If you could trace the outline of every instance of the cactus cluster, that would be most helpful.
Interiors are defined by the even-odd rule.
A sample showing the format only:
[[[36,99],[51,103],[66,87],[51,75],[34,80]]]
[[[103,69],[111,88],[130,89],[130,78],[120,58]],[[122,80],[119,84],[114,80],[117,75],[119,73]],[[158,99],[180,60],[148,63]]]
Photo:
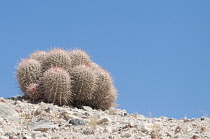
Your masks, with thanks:
[[[88,105],[92,107],[92,108],[105,110],[110,108],[114,103],[117,96],[117,92],[113,84],[113,80],[109,73],[91,60],[89,55],[85,51],[77,49],[76,50],[66,51],[60,48],[56,48],[48,52],[44,51],[37,51],[30,55],[28,59],[23,59],[19,64],[16,71],[18,81],[20,88],[24,94],[24,97],[33,101],[42,101],[56,104],[57,105],[70,105],[78,107],[82,105]]]

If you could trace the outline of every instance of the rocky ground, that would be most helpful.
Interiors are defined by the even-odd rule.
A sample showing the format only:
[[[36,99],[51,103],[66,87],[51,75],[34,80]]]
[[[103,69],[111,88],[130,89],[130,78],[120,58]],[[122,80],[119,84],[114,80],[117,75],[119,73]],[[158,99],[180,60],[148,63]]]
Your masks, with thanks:
[[[204,117],[194,119],[190,119],[184,118],[180,120],[165,117],[153,118],[148,118],[142,115],[136,115],[127,113],[126,110],[122,110],[114,108],[104,111],[98,110],[94,110],[88,106],[84,106],[80,109],[72,107],[64,106],[58,106],[51,104],[43,103],[43,102],[36,104],[29,103],[28,101],[19,99],[8,99],[0,98],[0,139],[119,139],[123,138],[140,139],[167,139],[171,138],[184,139],[210,139],[210,118]]]

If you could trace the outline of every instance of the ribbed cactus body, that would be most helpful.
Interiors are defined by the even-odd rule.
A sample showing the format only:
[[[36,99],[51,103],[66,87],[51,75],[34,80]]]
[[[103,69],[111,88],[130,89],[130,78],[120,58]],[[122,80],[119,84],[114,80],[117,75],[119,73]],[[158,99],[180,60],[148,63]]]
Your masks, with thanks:
[[[83,65],[89,65],[91,61],[90,58],[90,57],[86,52],[82,50],[76,49],[77,50],[73,50],[69,52],[69,55],[71,60],[71,64],[74,68],[74,66]]]
[[[61,67],[65,69],[65,70],[69,70],[69,69],[71,66],[71,60],[69,56],[68,57],[68,52],[64,51],[66,50],[60,49],[55,49],[51,51],[50,51],[47,56],[45,60],[43,62],[43,66],[44,70],[46,70],[52,67]]]
[[[34,83],[38,83],[39,81],[39,79],[41,75],[41,66],[40,62],[34,59],[26,59],[22,61],[19,65],[17,69],[17,76],[20,87],[22,91],[22,92],[26,93],[26,90],[29,84]]]
[[[45,59],[47,56],[47,52],[43,51],[37,51],[33,53],[30,55],[31,60],[32,59],[35,59],[42,63]]]
[[[96,94],[94,93],[96,95],[98,96],[94,97],[96,98],[92,100],[93,104],[92,107],[98,109],[104,110],[108,109],[112,106],[114,106],[114,102],[116,101],[117,95],[117,91],[114,86],[105,94],[107,95],[102,94],[104,95],[98,94],[99,92],[100,94],[100,91]]]
[[[68,72],[62,68],[60,67],[52,67],[46,71],[43,76],[42,81],[43,85],[42,85],[45,98],[47,101],[58,105],[70,104],[72,98],[71,89],[71,80]]]
[[[72,89],[74,103],[75,102],[81,103],[86,101],[92,98],[92,94],[94,89],[95,81],[95,75],[93,71],[90,67],[84,65],[80,65],[75,67],[71,70],[70,76],[71,74],[72,84]]]
[[[113,84],[112,78],[109,73],[105,70],[101,68],[98,67],[96,71],[95,72],[96,78],[94,90],[93,97],[91,101],[89,101],[89,105],[97,109],[101,109],[104,110],[109,108],[113,105],[115,101],[117,96],[116,97],[117,92]]]

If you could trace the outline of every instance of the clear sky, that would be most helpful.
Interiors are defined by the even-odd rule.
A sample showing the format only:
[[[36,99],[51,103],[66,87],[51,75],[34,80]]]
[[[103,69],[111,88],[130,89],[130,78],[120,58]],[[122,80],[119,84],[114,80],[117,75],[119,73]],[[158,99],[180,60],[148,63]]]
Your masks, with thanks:
[[[39,0],[33,1],[20,0],[16,1],[1,1],[0,4],[0,87],[0,97],[11,97],[21,93],[15,75],[15,67],[21,58],[26,58],[28,55],[36,50],[48,50],[53,47],[59,46],[65,49],[81,48],[91,55],[92,59],[111,73],[114,79],[119,95],[117,103],[120,104],[119,109],[125,109],[130,113],[138,113],[147,116],[152,115],[154,117],[166,116],[176,118],[181,118],[185,116],[189,118],[205,116],[210,116],[210,0],[118,0],[79,0],[75,1],[71,0]]]

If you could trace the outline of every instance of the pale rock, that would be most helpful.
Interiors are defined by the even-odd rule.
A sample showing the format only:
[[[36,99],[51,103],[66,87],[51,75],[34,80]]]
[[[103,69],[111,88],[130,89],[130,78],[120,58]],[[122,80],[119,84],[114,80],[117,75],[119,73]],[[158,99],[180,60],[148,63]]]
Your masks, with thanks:
[[[89,106],[82,106],[82,109],[86,111],[92,111],[92,108]]]
[[[34,131],[40,131],[44,132],[54,127],[52,124],[49,120],[43,120],[43,121],[32,123],[30,125]]]
[[[69,113],[65,113],[64,116],[65,119],[68,120],[77,118],[79,117],[74,116]]]
[[[44,132],[54,127],[52,125],[42,124],[43,125],[38,125],[34,127],[33,128],[34,131],[40,131]]]
[[[138,129],[143,132],[150,132],[152,129],[152,125],[154,124],[148,123],[141,123],[140,126],[137,126]]]
[[[40,107],[39,107],[35,110],[34,114],[35,116],[40,115],[43,111],[44,110]]]
[[[70,111],[77,112],[82,112],[77,108],[75,108]]]
[[[61,136],[57,135],[53,135],[52,137],[51,135],[51,139],[61,139]]]
[[[0,103],[0,116],[1,118],[13,121],[19,121],[20,117],[19,118],[19,113],[16,111],[11,107],[5,103],[1,102]]]
[[[0,136],[0,139],[9,139],[9,136]]]
[[[131,121],[131,122],[128,123],[128,126],[131,127],[135,127],[137,125],[135,123]]]

